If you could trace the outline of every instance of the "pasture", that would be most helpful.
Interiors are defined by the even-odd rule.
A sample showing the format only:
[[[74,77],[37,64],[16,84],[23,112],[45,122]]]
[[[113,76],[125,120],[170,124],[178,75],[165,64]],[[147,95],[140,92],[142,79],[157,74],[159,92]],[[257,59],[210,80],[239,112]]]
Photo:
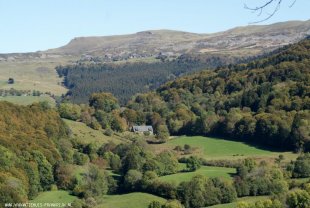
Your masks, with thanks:
[[[73,202],[77,197],[71,195],[66,191],[59,190],[57,191],[49,191],[40,193],[36,198],[30,201],[30,203],[34,203],[37,205],[40,203],[44,204],[45,203],[56,203],[65,204],[65,206],[57,206],[60,207],[64,207]],[[48,206],[44,206],[44,205],[41,207],[50,207]],[[41,206],[35,206],[39,208]]]
[[[225,159],[230,160],[239,159],[247,157],[254,157],[258,159],[265,159],[276,158],[280,154],[284,155],[285,159],[289,160],[297,158],[297,154],[293,154],[292,152],[282,152],[264,149],[241,142],[221,139],[208,137],[198,136],[183,136],[177,137],[171,139],[166,143],[160,145],[158,149],[174,149],[176,145],[183,146],[187,144],[197,149],[194,153],[198,156],[210,160]]]
[[[158,201],[162,203],[166,202],[166,200],[160,197],[145,193],[135,192],[136,193],[132,193],[120,195],[107,195],[101,198],[100,203],[96,208],[147,208],[150,202],[154,201]]]
[[[89,127],[85,124],[81,122],[78,122],[66,119],[63,119],[70,129],[71,131],[71,137],[84,144],[94,143],[98,145],[101,145],[108,142],[112,141],[116,144],[120,143],[123,141],[117,136],[107,136],[103,134],[103,130],[95,130]]]
[[[203,175],[209,177],[217,177],[229,180],[231,179],[232,175],[236,173],[236,169],[234,168],[215,167],[207,166],[202,166],[202,167],[194,172],[180,172],[175,174],[159,177],[159,180],[167,182],[171,182],[177,184],[178,184],[184,181],[188,181],[192,179],[191,178],[197,175]],[[185,164],[181,164],[182,169],[186,169],[186,165]]]
[[[58,57],[56,58],[49,58],[31,59],[8,61],[0,61],[0,89],[8,89],[13,88],[19,90],[37,90],[43,92],[50,92],[56,95],[61,95],[66,93],[67,89],[61,85],[62,79],[58,77],[55,67],[61,64],[63,65],[71,62],[77,58],[72,57]],[[6,84],[9,77],[14,78],[15,82],[14,84]]]

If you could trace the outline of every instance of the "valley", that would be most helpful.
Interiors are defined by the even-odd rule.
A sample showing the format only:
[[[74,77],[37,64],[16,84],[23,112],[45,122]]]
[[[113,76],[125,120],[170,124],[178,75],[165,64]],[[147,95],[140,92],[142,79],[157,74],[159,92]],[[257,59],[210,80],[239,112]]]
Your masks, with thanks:
[[[225,208],[235,207],[240,208],[294,208],[301,202],[307,208],[310,197],[310,57],[309,21],[293,21],[264,26],[247,26],[213,34],[198,34],[166,30],[145,31],[130,35],[99,37],[78,37],[63,47],[33,53],[0,55],[0,202],[15,203],[34,203],[44,207],[41,203],[61,203],[60,207],[89,208],[200,208],[204,207]]]

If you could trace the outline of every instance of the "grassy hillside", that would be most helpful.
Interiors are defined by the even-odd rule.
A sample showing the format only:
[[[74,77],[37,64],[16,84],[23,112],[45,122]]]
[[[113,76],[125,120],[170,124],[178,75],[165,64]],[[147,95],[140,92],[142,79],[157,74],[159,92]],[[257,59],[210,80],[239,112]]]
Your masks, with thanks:
[[[65,94],[67,90],[61,85],[62,79],[58,77],[55,67],[58,65],[68,63],[75,58],[58,57],[60,58],[55,58],[39,59],[31,58],[23,60],[5,61],[0,61],[0,89],[8,89],[13,88],[19,90],[35,90],[43,92],[51,92],[52,94],[59,95]],[[15,82],[14,84],[6,84],[9,77],[14,78]]]
[[[75,139],[80,143],[88,144],[91,143],[95,143],[99,145],[105,143],[112,141],[116,144],[121,143],[122,139],[118,136],[105,136],[102,130],[95,130],[89,127],[85,124],[80,122],[72,121],[67,119],[63,119],[66,124],[67,124],[71,131],[71,137]]]
[[[170,140],[166,144],[162,144],[159,146],[163,149],[167,148],[172,149],[179,145],[183,147],[186,143],[192,147],[197,148],[193,153],[208,160],[217,159],[229,159],[227,160],[238,159],[247,157],[264,158],[276,158],[279,154],[283,154],[288,160],[293,159],[297,157],[297,155],[290,152],[283,152],[275,151],[271,149],[267,150],[260,147],[256,147],[252,145],[247,144],[243,142],[233,141],[216,138],[199,136],[183,136],[179,137],[176,137]]]
[[[236,170],[233,168],[212,167],[207,166],[202,166],[201,168],[194,172],[182,172],[175,174],[164,176],[163,176],[159,178],[161,181],[170,182],[177,184],[178,184],[184,181],[190,181],[193,176],[198,175],[203,175],[209,177],[217,177],[230,180],[232,176],[232,175],[236,173]],[[186,167],[183,163],[182,166],[184,168]]]
[[[108,195],[104,197],[101,200],[103,201],[95,208],[142,208],[146,208],[149,204],[150,202],[154,201],[158,201],[162,203],[164,203],[166,200],[160,197],[155,196],[150,194],[142,193],[137,193],[132,193],[120,195]]]
[[[61,207],[65,207],[74,201],[78,197],[70,195],[67,191],[63,191],[59,190],[60,191],[50,191],[41,193],[34,199],[29,202],[31,203],[40,204],[40,203],[44,204],[45,203],[56,203],[63,204],[66,206],[58,206]],[[44,206],[38,206],[38,208],[42,208],[47,206],[42,205]]]

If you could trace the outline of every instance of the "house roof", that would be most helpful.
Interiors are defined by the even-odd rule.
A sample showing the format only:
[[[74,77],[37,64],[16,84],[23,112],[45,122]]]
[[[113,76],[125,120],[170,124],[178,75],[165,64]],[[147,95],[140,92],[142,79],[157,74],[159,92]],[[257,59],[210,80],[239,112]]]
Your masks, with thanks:
[[[151,126],[133,126],[132,129],[133,127],[133,131],[138,132],[136,131],[141,132],[153,131],[153,127]]]

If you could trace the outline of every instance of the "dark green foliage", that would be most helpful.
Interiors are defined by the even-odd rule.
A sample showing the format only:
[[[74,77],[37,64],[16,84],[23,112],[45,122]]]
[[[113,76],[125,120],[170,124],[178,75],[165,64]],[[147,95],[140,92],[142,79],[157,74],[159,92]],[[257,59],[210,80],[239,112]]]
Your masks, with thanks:
[[[84,165],[85,164],[89,161],[89,157],[86,155],[82,153],[75,151],[73,156],[73,160],[74,164],[80,165]]]
[[[128,127],[125,119],[120,116],[121,112],[118,101],[112,94],[108,93],[95,93],[90,96],[89,102],[89,106],[85,104],[80,104],[80,105],[64,102],[66,103],[61,103],[58,107],[58,111],[61,117],[72,120],[77,121],[81,121],[90,127],[96,130],[105,129],[105,134],[109,136],[113,135],[113,131],[124,132]]]
[[[110,92],[119,99],[122,104],[123,104],[132,96],[138,93],[146,92],[151,89],[155,89],[165,82],[187,73],[200,70],[207,67],[217,67],[224,64],[229,59],[224,57],[215,59],[209,58],[206,61],[201,58],[190,57],[184,55],[173,61],[149,63],[140,62],[136,63],[114,64],[104,64],[100,63],[92,64],[84,64],[82,63],[73,65],[59,66],[56,68],[60,77],[65,77],[65,85],[70,90],[66,96],[76,103],[86,103],[90,94],[97,92]]]
[[[294,164],[293,173],[293,177],[299,178],[303,178],[310,177],[310,153],[307,153],[298,157]]]
[[[79,105],[68,103],[61,103],[58,108],[59,113],[62,118],[66,118],[72,120],[78,120],[81,116],[81,107]]]
[[[156,201],[152,201],[148,206],[148,208],[161,208],[162,206],[160,202]]]
[[[108,113],[115,109],[119,108],[118,102],[117,100],[112,94],[108,93],[94,93],[90,96],[89,101],[89,105],[97,110],[103,110],[103,111]]]
[[[121,162],[120,157],[116,154],[113,153],[109,151],[104,153],[103,158],[107,160],[108,162],[108,164],[112,170],[117,171],[121,168]],[[102,152],[102,149],[101,150]]]
[[[138,141],[133,144],[127,145],[122,144],[115,147],[113,152],[117,154],[121,159],[121,164],[122,164],[120,169],[122,173],[127,173],[127,171],[132,169],[137,170],[141,172],[153,171],[160,175],[164,175],[176,173],[178,170],[178,162],[174,154],[171,152],[166,151],[162,152],[156,156],[146,148],[146,145],[144,141]],[[108,148],[103,147],[99,150],[103,152]]]
[[[136,170],[129,170],[124,177],[124,185],[127,190],[135,191],[139,189],[140,187],[139,188],[142,178],[142,173]]]
[[[199,159],[195,156],[191,156],[187,159],[186,163],[186,167],[188,171],[195,171],[201,167],[201,164]]]
[[[178,196],[182,203],[184,204],[186,208],[199,208],[221,203],[228,203],[233,201],[237,198],[236,192],[234,188],[231,184],[224,182],[219,179],[208,179],[203,176],[194,176],[191,181],[187,182],[183,182],[179,185],[178,190]]]
[[[74,180],[73,173],[73,169],[71,165],[64,163],[60,163],[56,165],[55,170],[55,179],[57,186],[59,189],[68,190],[72,190],[74,186]]]
[[[166,125],[159,125],[157,129],[156,138],[158,140],[161,142],[166,142],[164,141],[168,140],[169,136],[169,131]]]
[[[284,178],[282,171],[278,168],[270,167],[263,164],[253,167],[251,164],[250,167],[246,161],[237,169],[237,175],[234,179],[234,185],[236,190],[239,197],[244,196],[250,196],[248,195],[255,196],[260,195],[281,194],[288,192],[288,185]]]
[[[82,196],[85,198],[100,196],[102,196],[108,192],[109,184],[109,176],[101,169],[94,165],[90,165],[88,169],[87,173],[84,174],[83,180],[82,180],[78,183],[74,189],[75,194]],[[112,181],[111,178],[110,181]]]
[[[173,153],[167,151],[163,151],[165,152],[161,152],[156,158],[156,162],[157,160],[160,164],[159,169],[159,175],[167,175],[175,173],[177,173],[178,169],[178,162],[176,158],[173,154]]]
[[[51,185],[54,181],[53,174],[52,165],[48,162],[46,158],[41,152],[37,151],[33,151],[32,154],[34,160],[38,165],[38,170],[40,178],[40,183],[44,191],[49,190]]]
[[[146,160],[145,155],[145,150],[143,150],[143,148],[133,145],[131,145],[125,154],[126,154],[125,157],[122,158],[122,172],[125,173],[131,169],[140,170],[142,170],[142,168]]]
[[[303,190],[296,190],[288,194],[288,196],[286,202],[289,208],[306,208],[310,207],[310,195],[307,191]]]

